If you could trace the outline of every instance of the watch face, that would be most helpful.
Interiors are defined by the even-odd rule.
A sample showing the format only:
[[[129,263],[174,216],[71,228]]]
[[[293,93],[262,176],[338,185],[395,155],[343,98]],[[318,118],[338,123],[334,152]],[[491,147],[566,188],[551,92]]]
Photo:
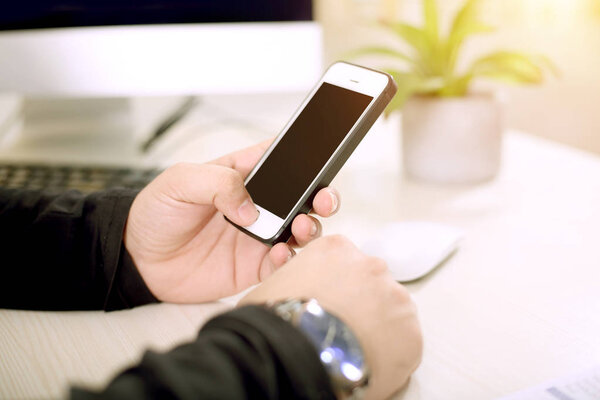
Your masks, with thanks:
[[[317,348],[320,358],[331,377],[341,383],[361,383],[367,375],[363,353],[358,340],[350,329],[340,320],[320,307],[317,303],[308,302],[306,306],[306,310],[299,318],[299,326]]]

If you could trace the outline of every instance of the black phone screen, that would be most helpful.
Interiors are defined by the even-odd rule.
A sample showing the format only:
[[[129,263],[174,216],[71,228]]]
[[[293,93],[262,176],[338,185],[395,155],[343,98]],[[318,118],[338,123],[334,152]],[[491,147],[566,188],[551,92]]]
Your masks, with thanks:
[[[322,169],[371,101],[373,97],[327,83],[323,83],[255,174],[249,181],[246,186],[254,202],[279,217],[285,219],[300,198]]]

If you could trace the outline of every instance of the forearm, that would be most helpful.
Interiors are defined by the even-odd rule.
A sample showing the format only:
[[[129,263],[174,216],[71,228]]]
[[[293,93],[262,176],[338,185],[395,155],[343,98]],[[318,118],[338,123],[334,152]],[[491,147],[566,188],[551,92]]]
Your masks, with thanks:
[[[164,354],[146,353],[140,364],[121,373],[101,392],[89,392],[79,389],[72,389],[73,400],[120,398],[136,399],[169,398],[185,399],[210,398],[244,399],[251,398],[277,399],[281,398],[326,399],[334,398],[328,378],[315,350],[307,339],[297,329],[260,306],[248,306],[216,317],[205,325],[194,342],[182,345]]]
[[[138,296],[143,303],[155,300],[145,287],[134,265],[129,262],[122,243],[123,230],[131,204],[136,193],[129,190],[116,190],[97,193],[86,196],[73,191],[60,194],[52,194],[36,191],[21,191],[0,189],[0,247],[2,251],[2,261],[1,266],[3,277],[0,281],[0,307],[26,309],[60,310],[73,309],[114,309],[136,305],[135,296],[124,290],[128,288],[140,291]]]

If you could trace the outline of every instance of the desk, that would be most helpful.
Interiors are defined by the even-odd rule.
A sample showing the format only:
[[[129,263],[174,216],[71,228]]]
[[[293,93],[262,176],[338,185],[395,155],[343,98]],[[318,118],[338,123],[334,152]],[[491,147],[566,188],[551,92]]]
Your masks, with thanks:
[[[325,233],[343,232],[359,243],[378,227],[391,220],[423,220],[447,223],[464,229],[467,237],[459,252],[431,275],[407,286],[417,303],[425,337],[424,360],[411,381],[399,396],[403,399],[491,399],[546,380],[600,364],[600,158],[516,132],[509,132],[506,137],[502,172],[496,180],[482,185],[450,188],[414,183],[401,178],[398,159],[397,120],[377,124],[333,183],[343,195],[342,211],[325,223]],[[199,326],[211,316],[231,306],[231,299],[210,304],[185,306],[168,304],[152,305],[119,312],[52,312],[0,311],[0,397],[15,399],[61,396],[69,383],[101,386],[121,368],[139,359],[144,348],[165,349],[193,337]]]

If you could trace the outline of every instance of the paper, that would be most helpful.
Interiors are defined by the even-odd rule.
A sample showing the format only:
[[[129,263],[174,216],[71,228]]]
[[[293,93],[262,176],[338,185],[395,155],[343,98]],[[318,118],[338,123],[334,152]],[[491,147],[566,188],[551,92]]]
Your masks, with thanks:
[[[579,374],[547,382],[544,384],[537,386],[503,397],[497,400],[600,400],[600,366],[596,367]]]

